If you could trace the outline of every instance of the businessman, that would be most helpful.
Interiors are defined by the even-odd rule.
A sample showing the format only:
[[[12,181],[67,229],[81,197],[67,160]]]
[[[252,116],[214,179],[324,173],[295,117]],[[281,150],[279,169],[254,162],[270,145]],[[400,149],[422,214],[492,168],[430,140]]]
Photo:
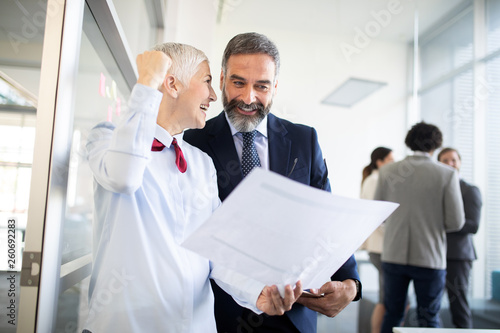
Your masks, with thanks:
[[[280,66],[279,53],[274,43],[265,36],[257,33],[245,33],[236,36],[228,42],[223,56],[220,80],[224,110],[216,117],[208,121],[204,130],[189,130],[184,135],[185,140],[210,155],[216,167],[220,200],[224,200],[245,176],[255,167],[261,167],[286,176],[301,183],[330,191],[326,168],[315,130],[307,126],[294,124],[273,115],[270,111],[277,86]],[[316,332],[317,311],[333,318],[352,301],[361,298],[361,288],[355,260],[352,256],[319,290],[311,291],[325,296],[320,298],[310,298],[300,297],[291,309],[282,316],[257,315],[249,310],[241,308],[221,289],[214,285],[216,319],[218,332]],[[259,209],[252,206],[252,198],[249,196],[248,206],[241,209]]]
[[[465,221],[462,199],[460,192],[458,173],[450,167],[432,160],[432,154],[442,145],[442,132],[434,125],[421,122],[416,124],[409,130],[404,142],[414,153],[401,161],[383,166],[380,170],[374,199],[399,203],[399,207],[385,222],[385,231],[382,255],[382,266],[384,274],[384,303],[386,310],[381,331],[383,333],[392,333],[393,327],[399,326],[404,316],[409,284],[412,280],[417,300],[417,319],[419,327],[440,327],[439,314],[441,299],[445,285],[446,265],[446,232],[460,231]]]
[[[477,259],[476,253],[471,236],[478,231],[480,219],[482,203],[481,193],[477,187],[460,178],[460,188],[464,205],[465,219],[465,223],[463,227],[460,231],[447,233],[447,263],[446,286],[450,305],[450,309],[453,325],[458,328],[473,328],[472,315],[467,298],[469,283],[470,272],[472,268],[472,261]],[[461,163],[461,157],[457,150],[450,148],[443,148],[438,156],[438,161],[446,164],[460,171]]]

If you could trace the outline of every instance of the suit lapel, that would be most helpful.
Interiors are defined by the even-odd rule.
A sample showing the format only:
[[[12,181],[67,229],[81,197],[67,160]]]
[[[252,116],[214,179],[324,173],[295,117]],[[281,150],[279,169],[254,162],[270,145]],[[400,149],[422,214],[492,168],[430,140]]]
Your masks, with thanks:
[[[209,140],[209,144],[217,161],[226,173],[233,188],[237,186],[242,179],[240,163],[236,150],[229,125],[228,124],[224,112],[221,112],[215,120],[214,124],[209,133],[211,137]]]
[[[209,141],[209,145],[214,153],[215,158],[223,170],[226,171],[233,188],[237,186],[243,178],[241,172],[241,168],[229,125],[226,119],[223,111],[214,119],[214,123],[209,132],[210,136]],[[291,167],[290,164],[291,140],[286,137],[288,132],[279,119],[272,114],[268,114],[268,121],[269,162],[270,170],[282,175],[286,176]]]
[[[269,113],[268,118],[268,131],[269,153],[270,170],[282,175],[286,176],[289,171],[290,158],[291,144],[291,140],[286,137],[287,131],[281,122],[280,119]]]

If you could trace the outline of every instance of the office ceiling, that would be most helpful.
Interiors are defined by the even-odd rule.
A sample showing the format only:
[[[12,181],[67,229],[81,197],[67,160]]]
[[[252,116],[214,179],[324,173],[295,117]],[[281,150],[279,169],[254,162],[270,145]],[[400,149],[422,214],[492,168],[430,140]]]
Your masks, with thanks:
[[[293,32],[343,35],[347,36],[356,34],[357,29],[365,30],[369,24],[376,21],[374,13],[388,12],[392,5],[397,9],[398,14],[391,14],[388,23],[380,29],[376,39],[397,42],[406,42],[413,39],[414,16],[415,8],[418,7],[420,23],[420,32],[424,32],[451,9],[460,4],[463,0],[293,0],[212,0],[215,7],[223,5],[218,19],[220,23],[237,27],[240,31],[258,31],[262,28],[287,30],[293,37]],[[0,5],[0,68],[21,68],[39,70],[42,50],[45,11],[44,2],[37,0],[1,0]],[[35,83],[21,82],[35,94],[38,89]],[[51,8],[56,11],[62,8]]]
[[[327,34],[334,32],[347,35],[356,33],[355,28],[365,29],[368,23],[375,20],[373,13],[388,9],[393,3],[400,13],[391,15],[389,24],[381,29],[377,38],[384,40],[401,41],[408,41],[413,38],[414,16],[415,7],[419,7],[420,31],[425,31],[441,17],[462,1],[458,0],[307,0],[219,0],[222,5],[223,10],[219,18],[223,23],[238,26],[244,29],[260,27],[284,29],[290,31],[307,32]],[[43,21],[45,8],[40,5],[41,1],[33,0],[2,1],[0,13],[0,42],[6,46],[17,42],[21,45],[27,41],[41,44],[43,37],[44,22]]]
[[[391,14],[390,20],[386,26],[381,28],[377,38],[382,40],[406,42],[413,39],[415,8],[418,8],[420,32],[424,32],[440,18],[461,2],[460,0],[312,0],[306,1],[298,0],[223,0],[222,9],[218,20],[224,24],[241,27],[242,30],[254,29],[258,27],[267,28],[277,28],[290,31],[305,32],[326,34],[333,33],[347,35],[356,34],[355,28],[365,29],[366,25],[376,20],[372,12],[379,13],[384,10],[388,13],[388,8],[393,5],[397,14]]]

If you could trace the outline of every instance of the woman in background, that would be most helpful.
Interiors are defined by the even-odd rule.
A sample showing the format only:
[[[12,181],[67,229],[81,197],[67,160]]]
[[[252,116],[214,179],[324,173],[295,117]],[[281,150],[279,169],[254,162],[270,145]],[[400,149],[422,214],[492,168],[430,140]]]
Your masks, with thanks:
[[[381,263],[381,256],[383,244],[384,226],[382,225],[375,230],[371,236],[367,239],[362,248],[368,251],[370,260],[377,269],[379,273],[379,299],[372,313],[371,320],[371,333],[380,333],[381,325],[385,312],[385,308],[383,302],[383,292],[384,288],[383,283],[383,277]],[[373,199],[375,192],[378,179],[378,169],[388,163],[392,163],[394,160],[392,150],[384,147],[377,147],[371,154],[371,163],[363,169],[363,174],[361,186],[361,199]]]

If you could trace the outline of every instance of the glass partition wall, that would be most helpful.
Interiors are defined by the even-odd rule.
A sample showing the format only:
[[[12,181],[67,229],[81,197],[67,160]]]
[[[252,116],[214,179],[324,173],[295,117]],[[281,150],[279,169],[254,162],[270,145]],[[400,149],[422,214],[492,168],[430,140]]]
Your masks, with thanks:
[[[35,132],[43,41],[47,11],[47,3],[43,1],[25,0],[21,1],[0,1],[0,305],[2,309],[0,313],[0,332],[15,332],[19,317],[20,286],[22,259],[27,221]]]
[[[85,143],[90,129],[101,121],[117,122],[125,110],[130,90],[136,80],[135,61],[136,54],[161,40],[165,0],[140,0],[126,6],[122,0],[116,10],[111,0],[15,0],[0,2],[0,184],[0,277],[8,282],[0,285],[0,305],[6,309],[8,317],[1,313],[0,332],[80,332],[86,318],[86,304],[88,277],[91,271],[92,253],[93,180],[86,161]],[[120,18],[129,21],[124,32],[120,24]]]
[[[75,89],[75,101],[73,109],[73,124],[69,160],[65,167],[65,176],[67,180],[67,188],[61,238],[61,266],[56,331],[64,332],[77,330],[82,331],[86,316],[86,310],[88,290],[88,278],[82,279],[90,274],[91,270],[92,254],[93,184],[93,178],[87,162],[85,145],[87,141],[89,130],[99,122],[104,121],[116,122],[125,108],[130,92],[130,88],[113,57],[87,4],[84,11],[79,60]]]

